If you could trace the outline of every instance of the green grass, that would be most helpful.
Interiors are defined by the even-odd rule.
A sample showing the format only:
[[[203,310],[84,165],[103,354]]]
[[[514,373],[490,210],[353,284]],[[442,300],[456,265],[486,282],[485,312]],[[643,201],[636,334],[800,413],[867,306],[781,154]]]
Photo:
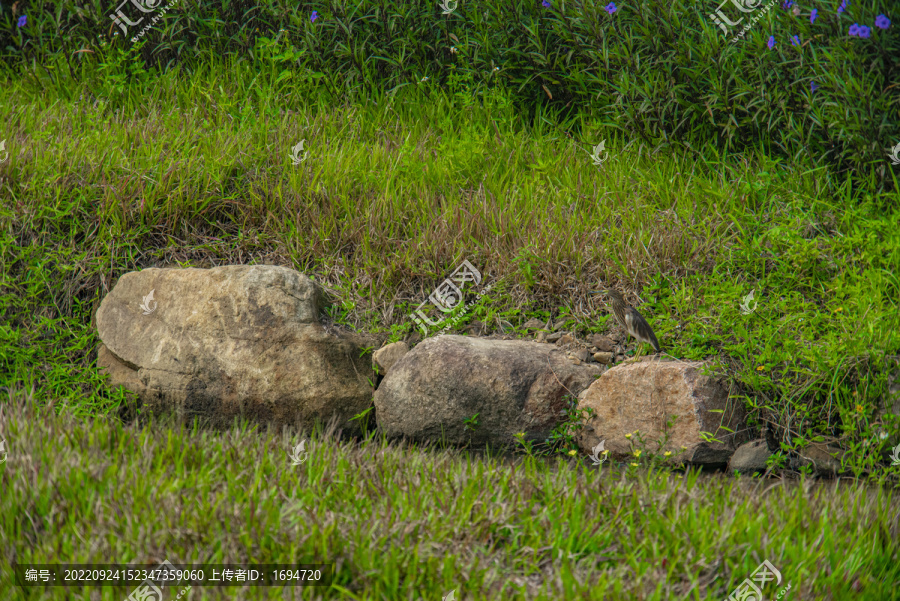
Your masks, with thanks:
[[[707,145],[750,156],[761,141],[769,153],[826,167],[875,189],[898,190],[884,152],[900,140],[900,39],[897,35],[896,1],[851,2],[839,13],[837,0],[803,0],[796,16],[779,6],[759,7],[753,16],[723,5],[721,16],[741,21],[727,36],[710,17],[713,8],[690,0],[647,0],[619,3],[613,15],[599,1],[567,0],[543,4],[538,0],[457,3],[448,15],[436,3],[417,0],[350,0],[326,3],[319,0],[206,0],[162,2],[138,26],[120,29],[110,18],[116,9],[101,1],[46,0],[37,6],[9,2],[0,7],[0,60],[21,80],[31,81],[71,99],[71,79],[88,80],[98,67],[117,94],[147,82],[143,68],[178,69],[185,78],[224,59],[229,70],[239,65],[267,77],[286,96],[311,88],[313,82],[336,98],[408,91],[424,82],[446,86],[456,83],[475,96],[500,86],[523,115],[545,106],[572,116],[589,106],[604,124],[648,145],[672,142],[699,149]],[[849,35],[853,23],[873,28],[866,39]],[[874,25],[878,14],[895,20],[886,30]],[[120,15],[142,18],[136,6],[125,5]],[[735,37],[744,25],[751,28],[739,42]],[[143,27],[150,28],[139,41],[133,41]]]
[[[501,90],[474,101],[460,89],[441,90],[426,83],[366,102],[337,106],[276,81],[280,75],[243,64],[210,64],[190,77],[125,74],[121,65],[67,89],[73,101],[8,80],[0,89],[9,159],[0,166],[0,385],[33,392],[34,410],[0,398],[0,432],[9,444],[0,509],[5,562],[142,562],[152,557],[176,563],[334,561],[338,588],[307,591],[305,598],[437,599],[458,587],[457,599],[501,598],[501,590],[522,599],[723,599],[766,558],[781,570],[795,598],[888,598],[898,583],[896,482],[900,469],[877,463],[900,427],[896,418],[876,420],[878,406],[888,402],[888,359],[900,352],[900,243],[898,198],[826,169],[772,159],[764,141],[752,155],[722,155],[713,145],[693,150],[639,143],[585,112],[569,119],[517,113]],[[211,266],[241,263],[281,264],[311,275],[337,300],[332,315],[344,324],[398,341],[416,330],[408,314],[465,258],[497,285],[456,327],[477,319],[494,331],[516,329],[532,317],[553,318],[582,335],[607,331],[607,309],[590,291],[607,284],[641,293],[641,308],[670,356],[707,360],[749,410],[752,426],[774,425],[783,450],[776,462],[820,436],[839,437],[853,480],[826,485],[662,472],[647,455],[632,466],[583,470],[574,457],[569,422],[551,442],[552,458],[520,458],[517,469],[446,452],[316,437],[308,464],[294,469],[285,458],[289,438],[250,432],[200,433],[167,425],[134,427],[125,394],[107,391],[96,369],[97,334],[91,315],[122,273],[152,266]],[[289,150],[302,139],[310,155],[300,166],[292,166]],[[611,159],[596,167],[588,154],[603,139]],[[757,311],[743,316],[740,301],[754,289]],[[192,590],[193,598],[225,598],[234,592]],[[276,590],[254,589],[245,598],[284,598]],[[102,599],[124,598],[128,592],[104,588]]]
[[[848,483],[789,482],[605,465],[599,471],[576,460],[476,456],[458,451],[391,443],[372,435],[360,441],[341,440],[331,428],[315,433],[307,443],[308,459],[296,467],[288,456],[297,440],[285,433],[243,427],[222,433],[188,429],[166,420],[134,428],[113,419],[82,420],[64,411],[59,417],[23,393],[9,398],[0,424],[14,442],[16,458],[4,465],[0,522],[5,538],[13,542],[18,563],[194,563],[334,563],[334,587],[284,593],[278,588],[232,589],[194,586],[190,599],[438,599],[457,588],[457,599],[723,599],[766,558],[784,575],[781,587],[766,587],[767,599],[790,583],[792,599],[889,599],[900,578],[896,558],[898,500],[886,492]],[[34,589],[29,599],[125,599],[130,589],[105,587],[98,596],[65,596],[65,588]],[[3,599],[26,598],[11,586],[6,570],[0,589]]]

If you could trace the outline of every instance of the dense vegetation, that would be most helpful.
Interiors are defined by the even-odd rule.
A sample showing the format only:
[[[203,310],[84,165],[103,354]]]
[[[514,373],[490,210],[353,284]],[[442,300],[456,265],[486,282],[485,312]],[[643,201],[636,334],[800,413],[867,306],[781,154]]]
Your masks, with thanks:
[[[104,3],[48,2],[0,6],[0,123],[0,433],[7,443],[0,522],[9,562],[169,561],[336,561],[339,589],[312,591],[311,598],[436,599],[457,586],[470,598],[500,598],[503,585],[524,599],[725,597],[765,558],[781,568],[798,598],[888,598],[897,583],[897,502],[887,491],[900,473],[884,456],[900,439],[900,421],[887,411],[900,348],[900,169],[886,154],[900,139],[900,51],[889,3],[819,2],[770,9],[734,44],[707,17],[714,7],[680,2],[460,4],[449,15],[425,3],[190,3],[180,0],[134,43],[120,34]],[[171,428],[136,428],[118,421],[127,397],[107,390],[96,370],[97,335],[91,314],[121,274],[146,267],[262,263],[286,265],[314,276],[335,298],[334,319],[393,341],[415,335],[409,313],[465,258],[497,285],[456,327],[477,319],[493,331],[518,331],[529,318],[552,319],[581,334],[606,331],[610,316],[591,291],[604,284],[639,293],[641,310],[672,357],[709,360],[747,406],[753,427],[771,426],[781,446],[774,469],[812,440],[833,436],[844,449],[844,470],[880,486],[759,486],[659,472],[645,454],[638,472],[628,465],[581,471],[565,437],[549,465],[527,457],[517,470],[408,449],[317,438],[318,457],[296,473],[278,467],[285,441],[239,432],[223,439]],[[245,516],[228,531],[180,508],[184,486],[220,508],[205,517]],[[98,505],[95,500],[136,472],[158,485],[158,497],[141,488]],[[491,490],[456,486],[462,477],[504,482]],[[467,499],[453,509],[427,515],[411,508],[443,506],[448,498]],[[541,513],[566,498],[567,525]],[[0,598],[21,598],[3,571]],[[236,476],[205,468],[227,456]],[[302,139],[309,156],[294,166],[290,153]],[[752,290],[757,304],[749,315],[740,306]],[[118,527],[112,518],[127,508],[132,521]],[[122,9],[131,21],[140,13],[131,3]],[[135,523],[161,534],[135,533]],[[594,563],[565,567],[579,557]]]
[[[334,1],[327,5],[312,2],[147,0],[113,6],[103,1],[51,0],[3,7],[5,26],[0,31],[3,59],[15,72],[72,100],[72,79],[88,81],[87,71],[99,66],[108,76],[98,89],[115,107],[124,103],[123,95],[151,85],[143,70],[185,69],[184,77],[212,64],[243,64],[275,76],[272,85],[281,106],[305,105],[325,91],[332,99],[397,91],[426,80],[436,87],[463,81],[476,96],[498,86],[510,91],[510,100],[531,116],[541,106],[572,116],[592,108],[603,125],[650,146],[678,143],[702,155],[707,142],[727,153],[746,154],[761,146],[774,155],[806,160],[814,167],[827,166],[869,190],[896,189],[884,151],[900,141],[900,44],[890,21],[892,2],[819,1],[743,2],[757,11],[741,13],[730,2],[712,20],[713,6],[684,0],[654,0],[629,4],[583,0],[516,0],[500,3],[448,2],[449,12],[436,2],[370,0]],[[243,100],[262,101],[262,90],[251,83]],[[721,17],[737,25],[718,27]],[[322,84],[311,97],[311,83]]]

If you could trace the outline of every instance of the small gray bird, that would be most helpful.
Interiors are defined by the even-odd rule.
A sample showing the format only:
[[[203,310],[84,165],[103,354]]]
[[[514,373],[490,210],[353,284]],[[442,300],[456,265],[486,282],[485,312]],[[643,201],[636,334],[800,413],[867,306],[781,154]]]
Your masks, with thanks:
[[[657,339],[650,326],[640,313],[626,302],[622,294],[617,291],[611,289],[606,291],[612,299],[611,308],[616,319],[629,335],[633,336],[637,341],[649,343],[658,353],[661,348]],[[601,293],[604,291],[596,291],[595,293]]]

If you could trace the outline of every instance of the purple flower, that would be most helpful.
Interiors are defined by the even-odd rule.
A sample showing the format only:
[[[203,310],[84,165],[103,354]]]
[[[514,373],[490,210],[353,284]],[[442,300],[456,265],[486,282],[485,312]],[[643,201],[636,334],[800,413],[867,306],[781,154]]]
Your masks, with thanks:
[[[878,27],[882,29],[887,29],[890,25],[890,20],[885,15],[881,14],[876,17],[875,24]]]
[[[867,26],[860,26],[859,29],[858,35],[862,38],[869,38],[870,36],[871,29]]]
[[[800,42],[799,35],[793,35],[795,36],[791,36],[791,41],[793,46],[799,46]]]
[[[811,92],[815,92],[819,87],[815,82],[811,82]]]
[[[318,15],[317,11],[313,11],[311,15],[311,22],[313,22],[317,19],[319,15]]]
[[[860,29],[859,24],[855,23],[849,27],[849,36],[854,37],[858,36],[860,32]]]
[[[544,7],[545,8],[549,8],[551,7],[551,3],[547,0],[543,0],[542,4]]]
[[[847,0],[842,0],[841,4],[838,9],[838,14],[843,13],[847,7]]]
[[[773,48],[775,44],[775,40],[774,36],[770,36],[770,37],[767,44],[768,48],[771,49]]]
[[[813,23],[817,17],[817,11],[818,10],[814,9],[811,11],[810,18],[810,22]]]
[[[28,16],[24,15],[18,19],[17,24],[18,28],[24,27],[27,23],[27,17]]]
[[[784,0],[783,5],[782,3],[782,8],[786,10],[791,8],[794,4],[794,0]]]
[[[614,2],[610,2],[605,8],[606,11],[611,15],[615,12],[616,12],[617,8]]]

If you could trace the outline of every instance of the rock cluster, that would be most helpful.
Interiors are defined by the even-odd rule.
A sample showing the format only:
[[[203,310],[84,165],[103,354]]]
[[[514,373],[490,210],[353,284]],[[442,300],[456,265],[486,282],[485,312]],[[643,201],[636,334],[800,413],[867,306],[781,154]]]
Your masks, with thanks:
[[[389,436],[403,436],[414,440],[511,447],[522,432],[526,441],[542,442],[567,419],[567,409],[590,410],[594,416],[582,423],[575,440],[587,456],[602,448],[613,461],[630,461],[640,453],[658,454],[668,461],[731,469],[746,473],[765,472],[767,460],[776,449],[764,440],[752,440],[742,405],[734,402],[720,382],[704,373],[704,364],[656,355],[624,362],[624,331],[582,339],[558,325],[531,319],[524,328],[536,337],[531,342],[506,335],[487,337],[445,335],[427,339],[411,347],[404,341],[381,346],[377,339],[337,328],[326,319],[326,295],[313,280],[293,270],[276,266],[228,266],[209,269],[148,269],[123,275],[102,302],[95,318],[99,334],[98,367],[110,376],[109,384],[135,391],[143,405],[158,413],[175,413],[189,420],[196,417],[216,427],[229,427],[237,418],[304,429],[335,419],[339,428],[356,431],[360,421],[353,418],[374,406],[377,427]],[[840,473],[840,453],[832,440],[808,446],[790,465],[796,469],[808,465],[823,475]],[[472,324],[472,333],[484,334],[484,324]]]

